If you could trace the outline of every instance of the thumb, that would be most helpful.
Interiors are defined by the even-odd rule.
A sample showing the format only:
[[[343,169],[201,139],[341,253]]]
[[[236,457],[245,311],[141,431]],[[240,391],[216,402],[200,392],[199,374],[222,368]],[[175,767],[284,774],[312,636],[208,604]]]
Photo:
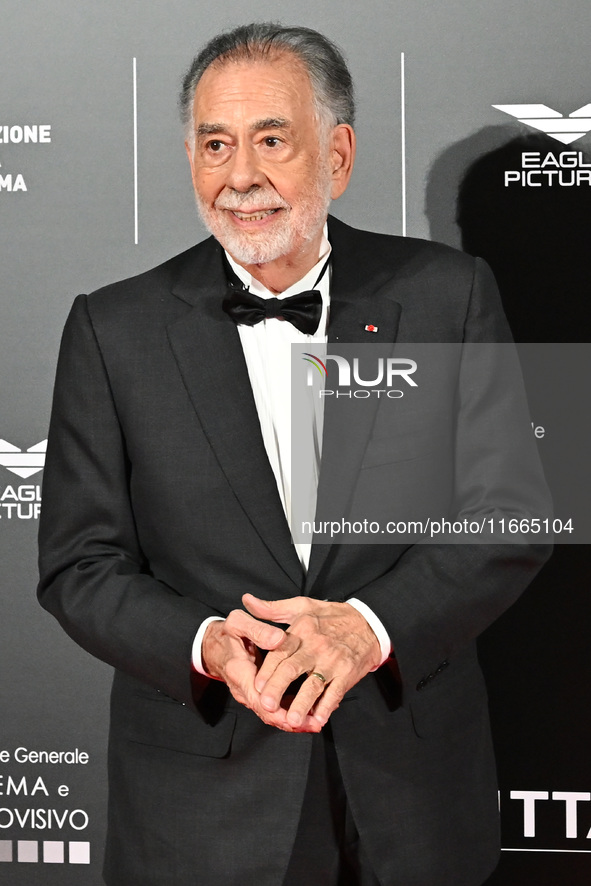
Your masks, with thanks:
[[[258,598],[248,593],[243,595],[242,601],[246,609],[253,615],[268,621],[272,621],[285,624],[291,624],[294,619],[304,611],[307,603],[307,598],[303,597],[297,597],[274,601],[269,601]]]

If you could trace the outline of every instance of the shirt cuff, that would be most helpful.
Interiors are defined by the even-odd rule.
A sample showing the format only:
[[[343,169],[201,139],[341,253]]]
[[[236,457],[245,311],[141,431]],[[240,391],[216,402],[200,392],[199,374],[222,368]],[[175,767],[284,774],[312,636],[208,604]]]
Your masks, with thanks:
[[[381,661],[372,671],[376,670],[390,657],[392,650],[392,644],[389,636],[384,626],[379,618],[367,604],[362,601],[355,598],[350,598],[345,601],[352,606],[364,617],[375,634],[379,642],[381,654]]]
[[[221,617],[212,616],[205,619],[200,626],[193,642],[192,649],[192,665],[195,670],[202,675],[209,677],[211,676],[204,668],[202,658],[202,643],[205,632],[210,623],[214,621],[224,621],[225,619]]]

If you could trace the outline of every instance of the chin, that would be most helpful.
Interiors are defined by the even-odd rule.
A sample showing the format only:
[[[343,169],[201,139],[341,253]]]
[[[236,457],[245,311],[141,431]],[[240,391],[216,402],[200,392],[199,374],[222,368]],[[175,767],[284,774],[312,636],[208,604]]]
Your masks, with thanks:
[[[201,212],[202,220],[210,232],[230,255],[238,262],[243,265],[254,264],[266,264],[292,252],[297,245],[298,236],[286,225],[278,230],[263,234],[249,235],[233,230],[230,224],[212,216],[210,212]]]
[[[263,243],[244,242],[244,238],[235,238],[218,236],[217,238],[222,245],[227,251],[237,262],[244,265],[257,264],[265,264],[273,261],[291,252],[291,243],[284,243],[280,244],[267,242]]]

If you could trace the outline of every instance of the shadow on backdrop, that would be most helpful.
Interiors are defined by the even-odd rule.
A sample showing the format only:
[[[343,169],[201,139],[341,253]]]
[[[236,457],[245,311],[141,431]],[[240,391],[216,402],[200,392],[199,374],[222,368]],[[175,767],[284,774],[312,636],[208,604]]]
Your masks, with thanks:
[[[505,186],[505,170],[522,170],[522,152],[538,152],[542,159],[550,153],[556,155],[566,151],[582,151],[576,144],[567,147],[542,134],[515,138],[512,127],[488,127],[445,150],[434,162],[428,178],[425,209],[432,239],[444,242],[486,259],[497,277],[505,309],[517,341],[591,341],[591,276],[589,272],[589,251],[591,216],[591,186],[587,184],[560,187],[555,184],[529,187],[516,183]],[[591,154],[582,153],[582,161],[591,167]],[[563,169],[563,179],[569,182],[572,170]]]
[[[591,855],[563,851],[589,849],[591,815],[585,803],[579,805],[578,839],[566,838],[564,801],[538,802],[536,840],[523,835],[523,801],[510,800],[510,790],[588,791],[591,780],[591,715],[588,701],[591,682],[591,665],[587,647],[591,624],[588,589],[591,572],[591,547],[586,545],[557,545],[554,555],[521,599],[480,638],[479,650],[488,685],[501,792],[504,848],[552,849],[558,852],[506,852],[487,886],[556,886],[560,883],[578,886],[589,883]],[[505,171],[522,169],[522,152],[546,154],[583,150],[576,143],[567,147],[542,134],[516,137],[514,127],[488,127],[445,150],[434,163],[427,183],[426,208],[431,237],[484,258],[493,269],[515,340],[526,342],[581,342],[591,340],[591,277],[589,265],[591,185],[526,187],[517,182],[505,187]],[[571,404],[573,410],[589,410],[589,402]],[[582,162],[591,166],[591,156],[583,155]],[[543,397],[535,408],[544,411]]]
[[[456,248],[462,248],[461,232],[457,224],[457,202],[460,186],[467,169],[485,155],[507,143],[516,134],[513,126],[488,126],[466,138],[447,147],[435,160],[428,175],[425,194],[425,211],[429,224],[430,238],[435,241],[446,243]]]

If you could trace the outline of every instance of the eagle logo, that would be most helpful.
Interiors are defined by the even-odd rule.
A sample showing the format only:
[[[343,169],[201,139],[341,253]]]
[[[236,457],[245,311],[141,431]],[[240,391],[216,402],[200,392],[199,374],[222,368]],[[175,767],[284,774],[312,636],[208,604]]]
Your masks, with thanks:
[[[565,117],[558,112],[543,104],[511,104],[509,105],[491,105],[495,108],[517,119],[521,122],[548,135],[566,145],[570,144],[586,135],[591,129],[591,104],[587,104]]]
[[[0,465],[4,466],[7,470],[23,478],[27,478],[39,472],[43,469],[45,462],[45,455],[47,447],[47,440],[42,441],[23,452],[22,450],[3,439],[0,439]]]

